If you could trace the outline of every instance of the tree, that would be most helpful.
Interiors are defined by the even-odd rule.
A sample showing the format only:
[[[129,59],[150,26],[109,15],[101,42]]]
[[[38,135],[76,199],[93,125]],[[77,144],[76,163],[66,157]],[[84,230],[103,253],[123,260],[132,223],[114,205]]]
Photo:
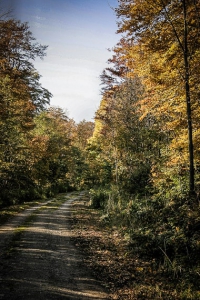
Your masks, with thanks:
[[[31,149],[32,173],[32,177],[34,181],[38,186],[38,188],[44,191],[48,191],[49,195],[61,191],[66,191],[71,183],[67,177],[71,177],[71,173],[71,169],[75,169],[73,161],[74,157],[72,153],[72,138],[75,125],[73,121],[68,118],[68,117],[61,108],[51,107],[49,109],[39,114],[35,119],[36,127],[31,133],[30,144]],[[68,172],[70,175],[67,176]]]
[[[119,189],[127,193],[133,194],[139,191],[144,192],[148,185],[148,180],[150,176],[150,169],[155,159],[156,155],[153,145],[158,136],[154,134],[155,129],[147,117],[144,119],[140,120],[140,100],[144,92],[144,89],[139,78],[135,78],[133,79],[127,79],[119,86],[115,92],[105,93],[96,115],[95,129],[93,138],[100,141],[105,158],[110,158],[110,162],[112,166],[112,174],[113,182]]]
[[[92,137],[94,129],[94,123],[89,121],[83,120],[76,125],[74,141],[74,144],[82,150],[83,150],[86,148],[89,138]]]
[[[102,93],[115,89],[119,85],[125,80],[126,80],[129,70],[129,69],[126,63],[126,49],[128,45],[128,41],[124,38],[121,38],[119,42],[117,44],[112,50],[114,51],[112,58],[108,59],[107,63],[111,66],[104,69],[100,77],[101,78],[102,92]],[[109,51],[111,51],[110,48]]]
[[[10,20],[0,20],[0,158],[1,164],[0,168],[1,188],[1,197],[4,202],[15,197],[20,199],[23,190],[26,186],[26,183],[30,182],[28,161],[29,153],[28,145],[29,133],[34,127],[34,116],[40,111],[44,109],[49,102],[51,95],[47,90],[42,87],[39,81],[40,76],[35,69],[33,63],[36,57],[44,58],[47,47],[39,44],[35,43],[35,39],[30,31],[27,23],[23,23],[10,19]]]
[[[179,1],[164,0],[148,1],[145,0],[141,1],[121,0],[119,6],[116,10],[117,15],[120,20],[118,24],[119,26],[118,33],[127,32],[127,39],[131,40],[131,45],[127,53],[127,59],[129,67],[132,66],[133,73],[138,72],[139,76],[143,76],[143,81],[148,85],[152,103],[148,103],[148,108],[156,108],[155,100],[158,101],[159,108],[159,94],[164,88],[168,90],[167,101],[175,98],[174,102],[179,102],[183,96],[182,91],[185,91],[186,105],[186,115],[188,127],[189,153],[189,168],[190,172],[189,186],[190,194],[194,194],[194,156],[192,130],[192,108],[195,104],[194,83],[197,89],[199,84],[198,80],[193,81],[192,77],[198,76],[194,73],[196,60],[199,56],[199,7],[199,2],[195,1],[187,1],[183,0]],[[173,85],[173,81],[178,82],[177,86]],[[191,102],[191,96],[193,99],[193,105]],[[148,96],[146,102],[150,101]],[[146,68],[144,72],[144,65]]]

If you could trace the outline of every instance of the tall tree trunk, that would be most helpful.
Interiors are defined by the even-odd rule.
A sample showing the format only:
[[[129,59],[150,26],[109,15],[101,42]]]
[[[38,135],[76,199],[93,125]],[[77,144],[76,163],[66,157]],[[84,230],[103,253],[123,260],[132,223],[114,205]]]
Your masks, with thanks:
[[[189,191],[190,195],[194,195],[195,194],[195,190],[194,169],[194,154],[193,139],[192,118],[191,104],[190,93],[190,86],[189,82],[190,78],[189,69],[189,64],[188,57],[189,59],[188,42],[188,32],[187,19],[187,15],[186,0],[182,0],[183,7],[184,21],[184,58],[185,78],[185,91],[186,95],[187,113],[188,130],[189,150]]]

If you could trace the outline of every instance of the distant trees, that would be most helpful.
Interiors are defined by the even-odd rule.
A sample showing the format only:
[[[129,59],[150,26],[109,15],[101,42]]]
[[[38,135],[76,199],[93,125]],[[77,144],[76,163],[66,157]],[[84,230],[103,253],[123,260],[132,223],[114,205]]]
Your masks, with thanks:
[[[0,159],[1,163],[0,170],[0,180],[1,198],[6,199],[17,198],[30,180],[29,175],[29,167],[27,162],[29,157],[27,141],[30,131],[35,127],[34,118],[37,113],[45,108],[49,102],[51,95],[47,90],[42,87],[39,81],[40,77],[33,65],[33,60],[37,57],[43,58],[45,55],[46,46],[38,45],[32,35],[27,24],[19,21],[11,20],[1,20],[0,23]]]
[[[140,179],[143,178],[148,177],[149,161],[150,151],[153,148],[149,145],[153,142],[149,140],[151,129],[149,125],[146,121],[140,121],[140,114],[138,108],[140,99],[144,91],[144,89],[138,77],[133,79],[128,79],[121,84],[115,91],[105,93],[99,108],[96,114],[96,125],[93,140],[99,140],[102,145],[102,151],[104,154],[105,159],[109,159],[111,166],[112,164],[113,181],[119,188],[131,192],[144,189],[147,184]]]
[[[81,177],[84,158],[82,152],[93,129],[92,122],[88,122],[84,121],[79,124],[75,124],[73,120],[69,119],[62,109],[48,107],[51,96],[50,92],[41,86],[40,81],[40,76],[34,66],[34,61],[37,57],[42,58],[46,55],[47,46],[43,46],[37,43],[31,33],[28,24],[14,20],[0,20],[0,191],[0,205],[7,205],[20,201],[29,200],[47,195],[52,195],[57,192],[79,187],[82,181]]]

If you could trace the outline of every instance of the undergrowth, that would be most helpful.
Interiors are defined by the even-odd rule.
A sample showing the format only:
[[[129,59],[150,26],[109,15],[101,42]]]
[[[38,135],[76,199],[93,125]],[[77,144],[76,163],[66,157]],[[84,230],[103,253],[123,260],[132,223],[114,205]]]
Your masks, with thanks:
[[[199,207],[198,203],[191,205],[188,199],[175,197],[172,199],[164,199],[149,195],[149,196],[140,195],[132,196],[122,193],[116,188],[109,191],[101,189],[102,190],[92,191],[89,202],[93,205],[93,201],[100,204],[98,208],[102,208],[102,213],[101,220],[110,227],[117,227],[120,233],[122,233],[127,242],[131,255],[136,256],[149,262],[147,276],[164,278],[169,285],[168,287],[164,281],[161,285],[167,289],[161,292],[158,288],[150,288],[152,296],[147,291],[147,287],[138,291],[137,299],[200,299],[200,235],[200,220]],[[171,298],[167,295],[170,288]],[[156,293],[158,298],[154,298]],[[158,296],[160,292],[160,298]]]

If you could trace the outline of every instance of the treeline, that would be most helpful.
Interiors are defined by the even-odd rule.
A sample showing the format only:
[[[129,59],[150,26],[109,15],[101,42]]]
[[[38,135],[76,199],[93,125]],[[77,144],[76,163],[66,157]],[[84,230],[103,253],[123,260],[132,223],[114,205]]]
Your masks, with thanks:
[[[88,153],[92,163],[96,186],[90,190],[92,207],[104,209],[104,220],[119,227],[129,240],[130,249],[139,256],[147,257],[154,265],[152,269],[173,278],[176,290],[176,299],[199,299],[199,276],[200,270],[199,257],[200,245],[199,182],[200,148],[200,124],[199,120],[200,112],[199,99],[200,77],[199,71],[200,51],[199,27],[200,7],[199,1],[145,1],[119,0],[119,5],[115,10],[118,20],[118,33],[123,34],[117,45],[112,48],[113,56],[108,60],[109,66],[102,73],[103,94],[99,109],[96,113],[94,133],[88,144]]]
[[[93,123],[84,121],[77,124],[72,120],[67,117],[66,113],[59,108],[49,107],[49,102],[52,95],[49,91],[42,87],[40,83],[40,76],[34,66],[34,61],[37,57],[42,58],[45,56],[47,47],[38,44],[30,31],[27,23],[10,19],[0,21],[0,206],[6,206],[11,204],[54,195],[56,193],[78,188],[83,185],[81,177],[87,176],[86,167],[84,162],[83,149],[88,138],[92,135],[93,129]]]

